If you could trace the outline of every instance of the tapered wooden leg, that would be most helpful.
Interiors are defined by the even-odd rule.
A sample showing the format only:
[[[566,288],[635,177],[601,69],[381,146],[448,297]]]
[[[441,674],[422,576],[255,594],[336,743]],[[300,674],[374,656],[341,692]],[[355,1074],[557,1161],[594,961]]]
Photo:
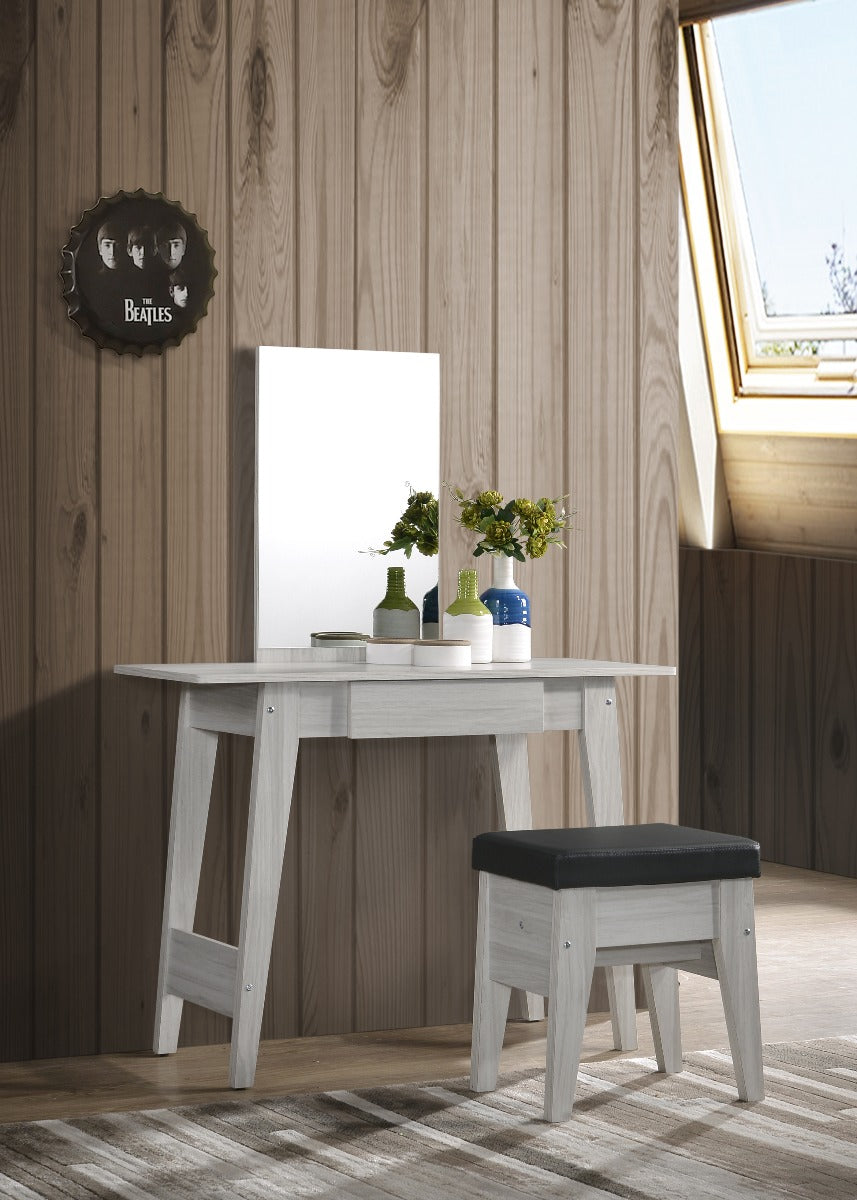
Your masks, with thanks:
[[[494,750],[493,761],[498,809],[498,829],[503,830],[532,829],[532,814],[527,742],[527,734],[511,734],[493,736]],[[536,1021],[544,1019],[544,998],[535,994],[513,989],[509,1015],[514,1019]]]
[[[479,892],[471,1063],[471,1089],[477,1092],[491,1091],[496,1087],[500,1056],[509,1006],[511,990],[509,986],[491,980],[489,973],[489,904],[490,874],[480,871]]]
[[[551,938],[545,1100],[545,1120],[551,1122],[564,1121],[571,1115],[594,965],[596,942],[596,894],[594,889],[570,889],[555,892]]]
[[[259,692],[244,875],[230,1063],[230,1086],[240,1088],[251,1086],[254,1080],[273,935],[294,780],[299,738],[299,691],[294,685],[266,684]]]
[[[679,993],[677,971],[673,968],[660,965],[651,965],[642,967],[643,980],[650,1017],[657,1062],[660,1071],[667,1073],[677,1073],[683,1070],[679,1004]]]
[[[191,932],[193,928],[218,738],[217,733],[191,727],[191,689],[185,688],[180,701],[171,812],[153,1049],[156,1054],[168,1054],[176,1051],[183,1005],[183,998],[165,993],[170,945],[170,930],[175,929]]]
[[[752,879],[720,881],[720,936],[712,941],[724,1008],[737,1085],[739,1100],[758,1101],[764,1098],[761,1037]]]
[[[623,824],[625,820],[622,789],[621,767],[615,683],[612,678],[586,679],[583,688],[582,718],[579,739],[582,774],[588,821],[593,826]],[[617,1050],[631,1050],[637,1048],[636,1008],[632,966],[605,967],[614,1044]]]

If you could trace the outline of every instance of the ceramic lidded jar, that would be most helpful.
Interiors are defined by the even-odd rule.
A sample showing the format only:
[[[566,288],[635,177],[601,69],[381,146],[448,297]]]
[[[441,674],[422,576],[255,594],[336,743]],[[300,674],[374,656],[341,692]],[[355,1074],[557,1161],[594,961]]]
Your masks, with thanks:
[[[443,617],[443,639],[468,640],[471,644],[471,663],[488,663],[492,661],[493,620],[490,610],[480,601],[478,594],[477,573],[475,569],[465,569],[458,572],[458,596],[446,610]]]
[[[385,595],[373,611],[373,638],[418,639],[420,635],[420,611],[414,602],[408,598],[405,592],[404,567],[388,567],[387,572],[387,590]]]

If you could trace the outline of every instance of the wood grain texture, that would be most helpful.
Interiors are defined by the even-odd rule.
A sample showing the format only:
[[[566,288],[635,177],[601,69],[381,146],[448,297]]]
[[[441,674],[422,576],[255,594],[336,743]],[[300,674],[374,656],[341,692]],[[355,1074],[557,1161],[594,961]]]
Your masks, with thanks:
[[[354,904],[355,920],[355,999],[354,1026],[355,1030],[383,1029],[424,1023],[425,970],[424,959],[425,933],[423,921],[425,877],[423,849],[423,744],[418,738],[358,745],[356,759]]]
[[[813,867],[814,829],[812,789],[814,776],[813,693],[813,651],[811,634],[813,589],[812,572],[799,560],[784,556],[754,555],[752,562],[753,613],[752,646],[753,697],[752,704],[753,752],[753,834],[761,844],[763,857],[794,866]]]
[[[815,869],[857,878],[857,693],[857,628],[854,617],[857,607],[857,564],[816,561],[813,565],[815,661],[814,686],[814,742],[816,749],[814,784],[815,808]]]
[[[355,332],[355,95],[357,0],[320,0],[317,4],[300,6],[298,28],[297,172],[299,225],[298,249],[298,345],[339,348],[353,347]],[[298,804],[300,843],[300,941],[301,1032],[308,1034],[338,1032],[354,1028],[354,913],[353,906],[355,757],[352,744],[344,740],[304,741],[301,748]]]
[[[35,699],[34,914],[33,937],[35,948],[34,1051],[39,1057],[96,1050],[98,1043],[97,907],[99,798],[98,705],[98,619],[97,372],[95,351],[68,319],[59,295],[57,249],[65,243],[68,229],[97,193],[97,181],[89,133],[97,125],[96,92],[89,81],[97,77],[97,9],[94,3],[40,5],[37,14],[37,115],[39,152],[36,167],[36,219],[35,444],[36,478],[34,546],[36,581],[34,615],[36,670]]]
[[[637,0],[638,99],[637,128],[639,163],[639,265],[637,322],[639,389],[638,439],[637,654],[644,661],[675,664],[678,652],[678,512],[677,445],[680,387],[676,313],[678,309],[678,99],[677,0]],[[678,820],[678,699],[675,681],[652,679],[638,681],[638,781],[635,812],[637,821]]]
[[[99,355],[101,394],[99,440],[101,471],[100,504],[101,725],[100,948],[101,1019],[98,1044],[103,1052],[149,1042],[153,1023],[162,891],[165,802],[162,763],[163,708],[162,685],[141,683],[128,688],[111,673],[115,663],[163,654],[162,590],[163,479],[162,470],[163,361],[160,356]],[[130,187],[131,180],[155,193],[161,186],[162,107],[160,58],[161,10],[150,5],[110,5],[102,7],[100,53],[103,103],[100,118],[102,194]]]
[[[0,839],[4,854],[0,880],[0,977],[7,981],[0,1011],[0,1059],[22,1059],[30,1056],[33,1017],[32,938],[32,832],[33,800],[31,755],[33,676],[32,658],[33,488],[32,458],[34,383],[32,348],[35,280],[31,268],[34,243],[34,185],[31,150],[35,119],[34,3],[23,0],[0,9],[0,212],[0,260],[4,265],[0,285],[0,310],[3,314],[3,352],[0,358],[0,609],[3,633],[0,649]]]
[[[574,492],[566,461],[565,419],[564,112],[559,100],[564,97],[564,7],[502,0],[497,16],[496,377],[497,403],[496,486],[505,496],[558,497]],[[565,654],[567,566],[564,553],[552,549],[542,561],[516,565],[516,582],[530,597],[533,624],[532,649],[534,658]],[[550,827],[566,824],[568,808],[567,736],[530,737],[529,754],[535,826]]]
[[[701,572],[703,552],[695,548],[681,547],[679,552],[679,633],[678,678],[679,712],[679,823],[695,827],[702,826],[702,603]]]
[[[701,575],[699,581],[703,599],[702,656],[704,664],[704,685],[701,745],[703,781],[702,786],[702,811],[705,828],[749,837],[753,828],[754,751],[753,694],[757,690],[768,694],[769,683],[753,675],[752,660],[753,647],[762,639],[767,647],[772,641],[767,610],[760,621],[754,618],[753,591],[753,556],[737,551],[716,551],[700,555]]]
[[[295,134],[296,34],[294,5],[234,0],[231,6],[230,82],[232,282],[230,303],[232,351],[230,564],[231,594],[231,648],[233,660],[254,658],[254,609],[255,347],[262,344],[295,344],[297,326],[296,263],[296,163]],[[299,1032],[298,835],[299,816],[295,805],[283,871],[263,1021],[263,1036],[291,1036]],[[232,826],[231,831],[231,927],[237,929],[253,745],[236,738],[231,747]]]
[[[425,101],[426,81],[426,10],[418,0],[357,0],[355,174],[355,348],[407,351],[423,350]],[[422,890],[423,854],[423,751],[422,744],[369,742],[356,748],[355,834],[355,1028],[364,1030],[421,1021],[424,1004],[424,944]],[[414,879],[420,879],[419,895],[414,896]]]
[[[213,661],[227,657],[229,649],[228,578],[230,379],[229,294],[230,180],[227,141],[229,98],[226,90],[228,33],[225,4],[214,1],[204,5],[169,3],[164,16],[164,110],[165,116],[164,187],[168,197],[180,197],[185,208],[196,214],[215,251],[215,292],[205,320],[165,361],[167,403],[164,426],[165,470],[165,546],[164,550],[165,656],[169,659]],[[220,755],[209,823],[198,914],[199,932],[223,941],[230,941],[230,864],[229,773],[224,754]],[[192,1009],[185,1023],[183,1041],[226,1040],[225,1019]]]
[[[634,658],[637,648],[636,585],[636,531],[640,511],[636,489],[637,451],[637,170],[636,99],[633,86],[635,42],[634,5],[604,6],[596,0],[584,0],[568,8],[567,186],[568,252],[567,266],[568,416],[569,475],[576,500],[578,532],[570,539],[568,562],[569,655],[583,657]],[[620,744],[627,788],[626,812],[636,813],[636,688],[621,681],[617,693],[621,721]],[[583,820],[582,793],[572,793],[571,821]]]
[[[445,0],[428,5],[428,53],[425,241],[427,269],[424,316],[428,350],[439,352],[441,365],[440,477],[464,488],[493,486],[495,480],[493,322],[494,252],[494,16],[492,4],[482,0],[465,5]],[[467,1020],[471,1008],[474,953],[474,882],[469,865],[469,844],[476,832],[494,827],[493,793],[483,740],[464,743],[455,738],[448,756],[438,743],[429,743],[425,835],[426,875],[426,1010],[450,1020]],[[441,494],[440,612],[455,598],[458,569],[472,564],[472,542],[452,522],[451,506]],[[483,569],[481,587],[491,585]]]

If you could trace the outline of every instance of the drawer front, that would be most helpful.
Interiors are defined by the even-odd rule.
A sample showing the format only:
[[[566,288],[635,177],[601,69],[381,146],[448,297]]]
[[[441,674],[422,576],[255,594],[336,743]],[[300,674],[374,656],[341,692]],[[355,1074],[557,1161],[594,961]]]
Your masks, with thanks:
[[[543,685],[540,680],[429,680],[393,682],[385,681],[351,683],[349,691],[348,736],[356,739],[365,738],[409,737],[526,732],[541,732],[544,728],[544,704]]]

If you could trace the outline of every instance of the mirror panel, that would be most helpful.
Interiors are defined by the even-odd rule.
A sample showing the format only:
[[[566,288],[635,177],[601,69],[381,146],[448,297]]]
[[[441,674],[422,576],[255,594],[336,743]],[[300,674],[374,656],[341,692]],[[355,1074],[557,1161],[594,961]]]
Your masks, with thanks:
[[[372,634],[372,611],[385,593],[387,566],[404,565],[407,595],[421,608],[423,596],[438,580],[438,558],[401,552],[377,557],[360,551],[381,546],[406,506],[409,488],[439,493],[439,433],[440,367],[438,354],[315,349],[265,346],[256,351],[256,650],[309,646],[311,632],[345,630]]]

